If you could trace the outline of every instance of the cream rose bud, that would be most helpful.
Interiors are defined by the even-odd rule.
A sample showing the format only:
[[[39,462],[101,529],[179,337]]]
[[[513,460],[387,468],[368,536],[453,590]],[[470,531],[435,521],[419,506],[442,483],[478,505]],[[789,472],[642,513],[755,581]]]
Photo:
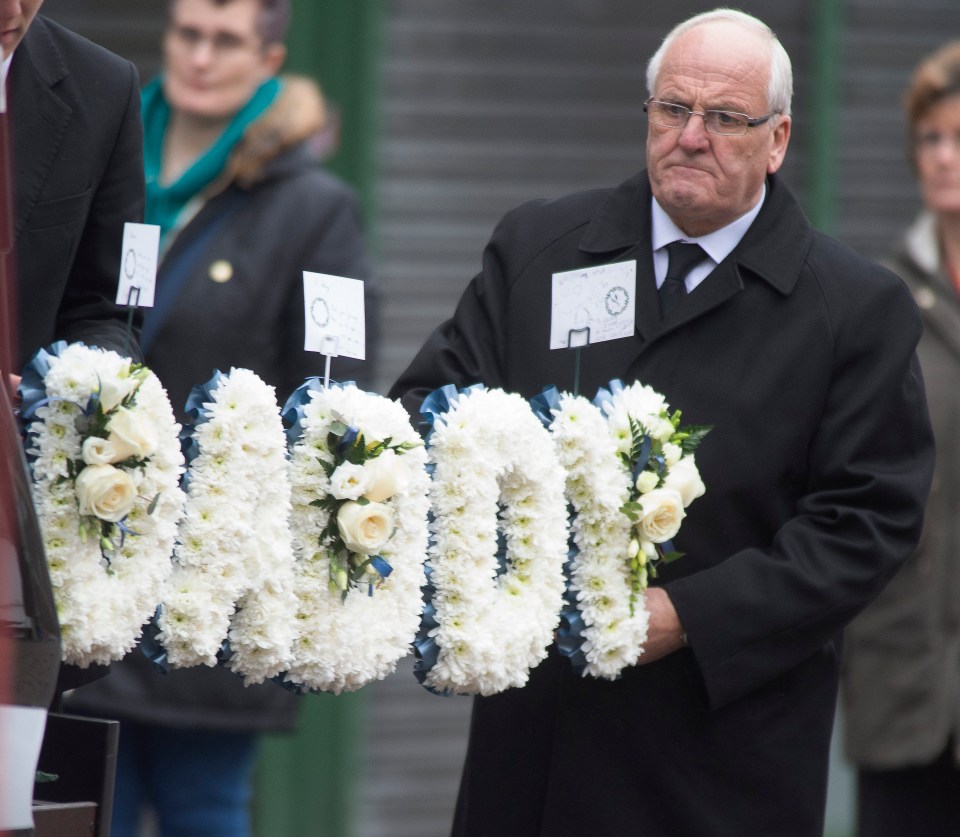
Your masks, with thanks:
[[[345,500],[355,500],[363,496],[369,488],[371,480],[371,474],[365,466],[360,464],[345,462],[336,468],[331,475],[330,479],[331,485],[330,492],[336,499]]]
[[[394,450],[385,450],[378,456],[366,462],[365,466],[370,473],[370,485],[364,495],[369,500],[373,502],[382,502],[396,494],[399,489],[401,471],[398,457]]]
[[[680,494],[684,507],[689,506],[692,501],[705,493],[705,487],[695,463],[694,457],[690,455],[683,458],[670,468],[664,482],[664,488],[675,490]]]
[[[155,452],[158,442],[155,430],[135,412],[121,406],[112,415],[107,425],[109,435],[108,439],[115,449],[117,457],[116,461],[121,461],[131,457],[145,459]]]
[[[661,487],[641,496],[638,501],[641,507],[641,518],[635,525],[642,537],[654,543],[662,543],[672,538],[677,534],[685,514],[681,496],[676,490]]]
[[[83,460],[87,465],[110,464],[118,461],[117,453],[112,443],[107,439],[96,437],[89,437],[82,443],[81,454]]]
[[[122,520],[129,512],[137,497],[136,489],[130,477],[127,473],[108,464],[88,465],[81,470],[75,481],[75,488],[81,515],[93,515],[108,522],[116,522]]]
[[[651,436],[658,441],[666,443],[672,437],[674,430],[673,424],[667,419],[659,418],[652,423],[653,425],[650,431]]]
[[[377,502],[362,504],[349,500],[341,506],[337,516],[337,523],[341,538],[349,551],[374,556],[387,542],[393,531],[393,514],[389,507]]]
[[[644,494],[656,488],[660,479],[659,475],[653,472],[644,470],[638,476],[635,482],[635,486],[638,492]]]
[[[665,442],[662,447],[662,452],[665,463],[669,469],[681,459],[682,453],[682,449],[677,445],[669,442]]]
[[[102,381],[99,396],[102,409],[106,413],[118,406],[123,400],[137,389],[140,383],[140,378],[129,376],[129,363],[121,376]]]

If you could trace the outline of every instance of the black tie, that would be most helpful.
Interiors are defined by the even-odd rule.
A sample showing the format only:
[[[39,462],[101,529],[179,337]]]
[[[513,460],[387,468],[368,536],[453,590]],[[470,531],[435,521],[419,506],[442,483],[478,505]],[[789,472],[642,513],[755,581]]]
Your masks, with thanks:
[[[667,275],[659,291],[661,312],[662,318],[666,316],[686,294],[685,279],[691,268],[705,258],[706,254],[699,244],[693,243],[676,241],[666,245],[669,259]]]

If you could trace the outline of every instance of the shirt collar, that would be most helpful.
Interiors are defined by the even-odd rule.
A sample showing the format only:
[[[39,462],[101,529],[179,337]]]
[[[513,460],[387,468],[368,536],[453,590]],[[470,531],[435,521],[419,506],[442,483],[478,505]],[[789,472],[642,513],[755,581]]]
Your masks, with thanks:
[[[759,213],[765,200],[767,188],[765,182],[760,199],[753,208],[729,224],[709,234],[698,237],[687,236],[673,221],[655,199],[651,197],[651,229],[653,250],[657,251],[673,241],[682,240],[699,244],[715,264],[719,264],[729,255],[740,242]]]

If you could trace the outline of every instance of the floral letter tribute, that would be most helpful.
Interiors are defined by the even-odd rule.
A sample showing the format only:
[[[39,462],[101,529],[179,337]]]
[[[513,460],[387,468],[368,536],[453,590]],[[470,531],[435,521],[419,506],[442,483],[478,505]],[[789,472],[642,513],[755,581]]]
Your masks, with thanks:
[[[335,691],[353,690],[390,673],[408,650],[419,623],[427,541],[428,483],[425,448],[401,404],[346,384],[324,387],[317,379],[309,379],[288,401],[283,411],[292,445],[290,466],[293,497],[291,524],[294,545],[298,635],[293,648],[293,662],[283,678],[303,690]]]
[[[431,495],[433,515],[427,608],[415,648],[415,673],[422,685],[435,692],[492,694],[526,683],[530,670],[544,659],[559,621],[564,585],[562,569],[566,556],[566,518],[562,472],[549,437],[522,396],[475,387],[459,392],[451,386],[430,394],[420,411],[433,423],[427,442],[433,467]]]
[[[20,387],[28,456],[34,481],[34,496],[60,621],[64,661],[81,667],[121,659],[135,644],[161,597],[163,583],[170,572],[174,539],[184,500],[179,483],[183,463],[177,425],[166,393],[153,372],[111,351],[61,342],[36,354],[25,371]]]
[[[642,654],[649,619],[641,595],[660,563],[679,558],[670,541],[679,530],[687,506],[705,491],[692,454],[710,428],[679,426],[680,411],[670,413],[663,396],[638,382],[627,386],[616,380],[600,390],[593,403],[549,388],[534,400],[534,408],[551,429],[562,462],[567,471],[567,495],[572,508],[570,580],[558,647],[584,675],[615,679]]]
[[[158,640],[164,647],[171,666],[215,665],[219,659],[230,669],[242,675],[247,684],[259,683],[278,674],[287,666],[294,634],[293,556],[289,529],[290,493],[286,456],[286,438],[273,389],[249,369],[233,369],[228,376],[217,371],[209,383],[193,388],[186,409],[195,421],[189,432],[186,513],[180,527],[174,565],[158,620]]]

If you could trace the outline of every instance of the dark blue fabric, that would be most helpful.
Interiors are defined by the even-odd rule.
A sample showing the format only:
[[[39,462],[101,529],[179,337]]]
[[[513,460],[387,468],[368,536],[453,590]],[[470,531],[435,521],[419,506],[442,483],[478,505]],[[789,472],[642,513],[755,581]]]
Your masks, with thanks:
[[[111,837],[138,837],[140,819],[144,810],[151,809],[158,815],[157,832],[162,837],[250,837],[252,832],[249,811],[252,792],[251,780],[258,748],[257,733],[164,728],[123,721],[120,733]]]
[[[152,345],[174,305],[184,283],[192,273],[195,264],[217,232],[229,222],[242,205],[247,194],[236,189],[232,189],[219,199],[219,213],[181,250],[175,253],[173,257],[164,259],[155,291],[153,308],[146,310],[140,341],[141,349],[145,354]]]

